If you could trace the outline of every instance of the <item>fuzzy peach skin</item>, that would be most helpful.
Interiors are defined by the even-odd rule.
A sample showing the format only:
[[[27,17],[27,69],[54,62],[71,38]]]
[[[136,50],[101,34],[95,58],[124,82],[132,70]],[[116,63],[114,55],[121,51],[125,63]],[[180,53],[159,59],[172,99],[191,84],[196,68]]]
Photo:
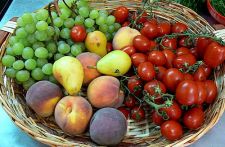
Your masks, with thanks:
[[[96,66],[98,61],[102,58],[98,55],[94,53],[86,52],[84,53],[82,53],[76,57],[81,63],[83,67],[84,71],[84,79],[83,84],[85,85],[89,84],[92,80],[100,76],[102,74],[98,72],[96,68],[90,68],[90,66]]]
[[[87,96],[89,101],[93,106],[97,108],[110,107],[118,107],[122,104],[121,101],[123,101],[124,97],[124,95],[120,90],[120,83],[118,79],[114,77],[110,76],[101,76],[95,79],[89,84],[87,92]]]
[[[62,92],[59,86],[48,81],[40,81],[36,83],[29,88],[26,94],[26,102],[38,115],[43,117],[47,117],[53,114],[54,109],[57,103],[62,97]]]
[[[79,96],[65,96],[67,97],[63,97],[57,104],[55,110],[55,120],[58,125],[64,132],[69,134],[71,135],[75,135],[82,134],[86,129],[88,125],[91,118],[93,112],[91,104],[84,98]]]

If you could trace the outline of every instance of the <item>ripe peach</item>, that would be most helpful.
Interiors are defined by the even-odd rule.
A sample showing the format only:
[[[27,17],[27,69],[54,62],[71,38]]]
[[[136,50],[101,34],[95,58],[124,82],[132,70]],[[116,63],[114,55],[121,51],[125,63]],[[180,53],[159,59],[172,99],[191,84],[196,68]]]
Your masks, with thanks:
[[[90,104],[85,98],[78,96],[67,96],[63,98],[57,103],[55,110],[55,120],[58,125],[64,132],[69,134],[71,135],[75,135],[83,133],[86,129],[89,123],[89,121],[92,115],[92,108]]]
[[[95,79],[89,84],[87,92],[87,96],[89,101],[93,106],[97,108],[110,107],[116,107],[114,108],[120,107],[122,103],[124,98],[124,94],[123,93],[120,89],[120,83],[118,79],[114,77],[110,76],[102,76]]]
[[[96,65],[98,61],[101,57],[98,55],[94,53],[86,52],[84,53],[82,53],[76,57],[81,63],[83,67],[84,71],[84,79],[83,84],[85,85],[89,84],[92,80],[100,76],[101,74],[96,70],[98,69],[87,67],[90,66],[96,66]]]
[[[53,113],[55,106],[62,96],[62,92],[59,86],[48,81],[40,81],[36,83],[29,88],[26,94],[26,98],[25,98],[28,105],[29,106],[39,115],[43,117],[47,117],[53,114]]]

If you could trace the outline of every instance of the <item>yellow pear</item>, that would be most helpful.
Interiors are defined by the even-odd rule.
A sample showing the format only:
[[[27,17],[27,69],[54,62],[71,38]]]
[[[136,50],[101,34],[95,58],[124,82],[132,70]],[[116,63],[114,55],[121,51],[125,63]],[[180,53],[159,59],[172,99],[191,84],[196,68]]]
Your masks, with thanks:
[[[53,74],[56,79],[65,89],[70,95],[75,95],[80,91],[83,81],[84,77],[84,73],[82,65],[79,60],[73,57],[68,56],[64,56],[58,60],[53,64]]]
[[[115,76],[120,76],[125,74],[126,73],[127,73],[131,66],[131,60],[130,56],[126,53],[120,50],[116,50],[112,51],[106,55],[101,59],[97,62],[97,70],[101,73],[106,75]]]
[[[100,56],[102,57],[107,54],[107,50],[106,47],[107,43],[107,39],[105,35],[101,32],[99,31],[96,31],[92,32],[88,33],[88,34],[85,40],[85,45],[88,50],[89,51],[93,53],[95,53]]]

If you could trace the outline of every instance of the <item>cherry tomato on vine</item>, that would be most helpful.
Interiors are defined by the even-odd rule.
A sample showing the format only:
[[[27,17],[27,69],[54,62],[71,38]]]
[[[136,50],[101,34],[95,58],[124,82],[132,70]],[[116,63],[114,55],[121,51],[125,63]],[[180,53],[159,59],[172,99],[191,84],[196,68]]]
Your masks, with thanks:
[[[146,23],[145,21],[144,26],[148,26],[150,24],[157,25],[158,23],[156,19],[155,18],[151,18],[153,19],[149,19]]]
[[[164,93],[166,93],[166,87],[161,81],[153,80],[149,82],[144,85],[144,90],[149,93],[149,95],[153,96],[155,97],[155,101],[160,102],[161,97],[160,95]]]
[[[134,120],[140,122],[138,121],[142,121],[145,117],[145,112],[143,108],[138,106],[134,107],[131,111],[131,118],[134,119]]]
[[[150,51],[150,41],[145,36],[141,35],[137,35],[133,40],[133,45],[135,48],[137,50],[141,52],[146,52]]]
[[[157,27],[159,35],[160,36],[162,36],[170,34],[171,30],[171,24],[168,22],[160,22],[159,24],[158,22],[158,27]]]
[[[167,69],[166,68],[162,66],[157,66],[159,67],[155,67],[156,75],[156,79],[160,81],[162,81],[163,78],[165,74]]]
[[[87,34],[86,33],[85,27],[81,25],[75,25],[71,30],[70,35],[71,39],[75,42],[83,42],[85,39]]]
[[[121,23],[121,24],[127,20],[129,14],[129,10],[126,8],[128,7],[122,6],[118,7],[117,7],[115,11],[113,13],[114,17],[115,15],[116,21],[116,22]]]
[[[123,113],[126,118],[127,119],[128,119],[130,115],[130,111],[125,107],[121,107],[117,108],[119,111]]]
[[[152,79],[155,77],[156,73],[154,69],[154,67],[152,63],[150,62],[142,62],[144,63],[140,63],[137,69],[138,75],[140,78],[146,81],[154,80]]]
[[[177,57],[178,56],[187,54],[191,54],[190,50],[188,48],[184,47],[181,47],[177,49],[176,52]]]
[[[165,62],[167,61],[165,56],[162,51],[156,50],[154,50],[150,52],[148,56],[148,61],[149,61],[155,65],[158,66],[162,66],[167,63]]]
[[[162,41],[162,46],[160,46],[164,49],[168,49],[173,50],[177,49],[177,39],[175,38],[164,38]]]
[[[204,82],[196,81],[196,83],[198,91],[198,98],[195,103],[200,105],[204,103],[205,102],[207,97],[207,93],[206,89],[205,84]]]
[[[196,63],[196,59],[194,55],[190,54],[186,54],[178,56],[174,59],[173,64],[173,65],[175,68],[182,69],[180,68],[185,69],[186,69],[190,66],[194,65]]]
[[[200,66],[193,75],[195,81],[205,81],[207,78],[205,70],[204,71],[203,67]]]
[[[185,105],[189,106],[195,104],[197,100],[199,95],[198,96],[199,92],[198,94],[198,88],[195,82],[190,80],[185,80],[181,82],[178,85],[176,89],[176,94],[175,92],[177,102],[183,105]]]
[[[130,56],[132,56],[135,52],[136,54],[136,49],[133,47],[135,46],[129,45],[127,46],[123,47],[125,48],[120,49],[125,52]]]
[[[151,116],[152,118],[152,122],[157,125],[160,126],[164,121],[165,120],[161,117],[163,116],[161,116],[155,111],[154,111]]]
[[[206,47],[213,41],[211,39],[203,37],[200,37],[196,39],[196,42],[197,52],[200,58],[203,58],[204,56],[204,54],[206,50]]]
[[[125,21],[122,25],[122,27],[126,27],[130,25],[130,22],[129,21]]]
[[[135,97],[129,95],[129,96],[126,97],[124,102],[125,106],[130,107],[128,108],[132,108],[136,105],[137,101],[135,98]]]
[[[139,96],[140,95],[142,91],[142,85],[143,87],[142,82],[142,81],[138,76],[134,75],[135,76],[131,76],[128,80],[128,87],[129,91],[137,96]]]
[[[143,24],[148,21],[147,18],[148,18],[148,14],[145,12],[144,11],[143,14],[141,16],[137,21],[138,23],[142,23]],[[137,11],[133,14],[132,19],[134,20],[138,19],[136,18],[139,17],[140,13],[141,13],[143,12],[139,12]]]
[[[189,73],[185,73],[183,74],[184,76],[184,80],[194,80],[194,77]]]
[[[216,98],[218,94],[217,89],[216,83],[214,81],[210,80],[206,80],[205,83],[205,85],[207,93],[206,102],[205,100],[206,103],[211,104]]]
[[[146,62],[148,57],[144,54],[142,53],[135,53],[131,56],[132,64],[137,67],[140,63]]]
[[[183,121],[184,125],[189,129],[193,130],[198,129],[201,125],[202,127],[202,125],[204,121],[204,117],[205,115],[202,109],[200,108],[194,107],[196,108],[193,108],[189,110],[184,114]]]
[[[172,33],[181,33],[185,32],[188,28],[189,27],[185,24],[180,22],[175,22],[177,23],[172,24],[172,30],[171,28]]]
[[[193,43],[191,39],[188,38],[190,37],[181,37],[179,41],[178,40],[178,45],[181,47],[185,47],[189,48],[194,45],[193,44]]]
[[[179,120],[182,114],[182,111],[179,105],[174,101],[173,100],[173,104],[169,107],[165,107],[161,109],[162,111],[166,112],[167,116],[168,116],[169,120]]]
[[[199,59],[199,56],[197,51],[197,47],[194,47],[190,49],[191,54],[195,56],[196,59]]]
[[[205,73],[207,79],[210,75],[212,71],[212,70],[208,65],[204,64],[200,66],[202,68],[204,68],[202,69],[206,72]]]
[[[180,82],[184,80],[184,76],[182,72],[175,68],[171,68],[167,70],[163,78],[163,82],[166,86],[168,90],[169,89],[171,92],[175,92],[177,86]]]
[[[107,52],[109,52],[113,50],[113,47],[111,42],[107,42],[106,48],[107,50]]]
[[[172,120],[167,120],[169,121],[165,121],[160,127],[162,136],[163,136],[167,139],[171,141],[177,140],[181,138],[183,134],[183,130],[181,124],[176,121]]]
[[[173,66],[173,61],[176,57],[176,55],[170,50],[167,49],[162,51],[163,52],[165,56],[167,61],[165,65],[167,68],[172,68]]]
[[[157,37],[158,35],[157,25],[155,24],[149,23],[149,24],[143,27],[140,32],[142,32],[140,33],[149,39],[153,39]]]

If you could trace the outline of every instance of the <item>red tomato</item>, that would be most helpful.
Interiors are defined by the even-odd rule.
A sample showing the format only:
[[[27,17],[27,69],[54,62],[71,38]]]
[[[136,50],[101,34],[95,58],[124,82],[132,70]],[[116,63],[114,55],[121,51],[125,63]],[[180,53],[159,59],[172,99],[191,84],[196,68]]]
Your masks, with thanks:
[[[172,26],[172,30],[171,28],[172,33],[181,33],[185,32],[188,28],[189,27],[185,24],[178,22],[174,23]]]
[[[177,39],[175,38],[164,38],[162,41],[162,46],[160,46],[164,49],[169,49],[173,50],[177,49]]]
[[[142,107],[136,107],[138,106],[134,107],[131,111],[131,118],[134,119],[134,120],[139,122],[140,121],[144,120],[145,116],[145,112]]]
[[[137,35],[133,40],[133,45],[138,51],[142,52],[146,52],[150,51],[150,41],[145,36],[141,35]]]
[[[156,19],[154,18],[151,19],[144,23],[144,26],[148,26],[150,24],[157,25],[158,23]]]
[[[149,46],[150,50],[150,51],[157,48],[158,44],[154,41],[153,40],[149,40],[150,44],[150,48]]]
[[[179,41],[178,42],[178,43],[180,47],[184,47],[191,48],[189,47],[193,46],[193,44],[191,40],[190,41],[189,37],[184,36],[186,37],[181,37]]]
[[[117,7],[115,11],[113,13],[114,17],[115,15],[116,21],[116,22],[121,23],[121,24],[127,20],[129,14],[129,10],[126,8],[128,7],[122,6],[118,7]]]
[[[87,34],[86,33],[85,27],[81,25],[75,25],[71,30],[70,35],[71,39],[75,42],[83,42],[85,39]]]
[[[137,67],[139,64],[147,61],[147,56],[145,54],[141,53],[135,53],[131,56],[132,64]]]
[[[160,126],[164,121],[165,120],[161,117],[163,116],[160,116],[155,110],[152,114],[152,122],[157,125]]]
[[[184,80],[184,76],[183,73],[178,70],[179,69],[173,68],[171,68],[167,70],[165,74],[163,79],[163,83],[166,85],[167,89],[168,89],[172,92],[175,92],[177,86],[180,82]]]
[[[172,68],[173,66],[173,61],[176,57],[176,56],[172,51],[167,49],[168,50],[164,50],[161,52],[163,52],[165,56],[167,61],[165,66],[168,68]]]
[[[213,41],[211,39],[203,37],[199,37],[196,41],[197,52],[200,58],[203,58],[204,54],[206,50],[206,47]]]
[[[129,21],[125,21],[122,25],[122,27],[126,27],[130,25],[130,22]]]
[[[184,80],[194,80],[194,78],[191,74],[187,73],[182,74],[184,75]]]
[[[183,55],[178,56],[174,59],[173,64],[173,66],[176,68],[181,69],[179,68],[185,69],[190,66],[194,65],[196,63],[196,59],[194,55],[190,54],[185,54]]]
[[[132,56],[135,52],[136,54],[136,48],[135,50],[134,46],[129,45],[127,46],[123,47],[125,48],[120,49],[125,52],[130,56]]]
[[[203,68],[201,67],[199,67],[196,72],[195,72],[193,76],[195,81],[205,81],[207,79],[206,74]]]
[[[213,42],[209,44],[206,49],[204,56],[204,61],[209,67],[214,68],[215,68],[224,62],[225,58],[225,47],[220,45],[216,42]]]
[[[201,125],[202,127],[202,125],[204,121],[204,115],[205,117],[203,110],[199,108],[195,108],[197,107],[193,108],[189,110],[184,114],[183,121],[184,124],[188,129],[193,130],[198,129]]]
[[[182,111],[179,105],[174,101],[173,100],[173,104],[169,107],[167,107],[160,109],[165,112],[166,112],[166,113],[170,120],[179,120],[182,114]]]
[[[160,22],[159,24],[158,22],[158,27],[157,27],[159,35],[160,36],[162,36],[170,34],[171,30],[171,24],[168,22]]]
[[[149,23],[149,24],[143,27],[140,32],[142,32],[140,33],[149,39],[153,39],[157,37],[158,35],[157,25],[155,24]]]
[[[196,104],[199,104],[200,105],[204,103],[206,99],[207,95],[206,86],[205,88],[205,83],[203,82],[196,81],[196,83],[198,91],[198,98],[196,102]]]
[[[171,141],[177,140],[181,138],[183,134],[183,130],[181,124],[176,121],[172,120],[167,120],[169,121],[165,121],[161,126],[161,128],[160,126],[162,136],[163,136],[167,139]]]
[[[199,57],[197,50],[197,47],[194,47],[190,49],[191,54],[195,56],[196,59],[200,58]]]
[[[145,63],[140,63],[137,69],[138,74],[140,78],[146,81],[148,81],[153,80],[153,79],[155,76],[156,75],[153,64],[150,62],[143,62]]]
[[[118,107],[120,108],[116,108],[121,112],[122,112],[126,118],[127,120],[129,118],[130,112],[126,107]]]
[[[113,50],[113,47],[111,42],[107,42],[107,47],[106,45],[107,52],[109,52]]]
[[[206,103],[211,104],[213,102],[215,102],[213,101],[217,98],[218,92],[217,91],[217,87],[215,82],[211,80],[207,80],[206,82],[205,80],[205,85],[207,93],[206,102],[205,100]]]
[[[148,61],[149,61],[155,65],[158,66],[164,66],[162,65],[166,64],[166,58],[162,51],[156,50],[154,50],[150,52],[148,57]]]
[[[203,70],[205,71],[205,75],[207,79],[210,75],[212,71],[212,69],[208,66],[204,64],[200,66],[202,69],[203,67]]]
[[[156,79],[160,81],[162,81],[163,78],[165,74],[167,69],[166,68],[162,66],[157,66],[159,67],[155,67],[156,75]]]
[[[178,56],[187,54],[191,54],[190,50],[188,48],[184,47],[181,47],[177,49],[176,54]]]
[[[142,90],[142,82],[140,78],[139,78],[135,75],[133,76],[131,76],[128,80],[128,87],[129,91],[137,96],[141,94]]]
[[[181,82],[180,82],[177,87],[176,90],[176,99],[180,104],[189,106],[195,104],[196,100],[197,102],[198,96],[198,90],[197,86],[195,82],[190,80],[185,80]]]
[[[134,97],[129,95],[129,96],[126,97],[124,102],[125,106],[130,107],[128,108],[133,108],[136,104],[137,101],[136,100]]]

